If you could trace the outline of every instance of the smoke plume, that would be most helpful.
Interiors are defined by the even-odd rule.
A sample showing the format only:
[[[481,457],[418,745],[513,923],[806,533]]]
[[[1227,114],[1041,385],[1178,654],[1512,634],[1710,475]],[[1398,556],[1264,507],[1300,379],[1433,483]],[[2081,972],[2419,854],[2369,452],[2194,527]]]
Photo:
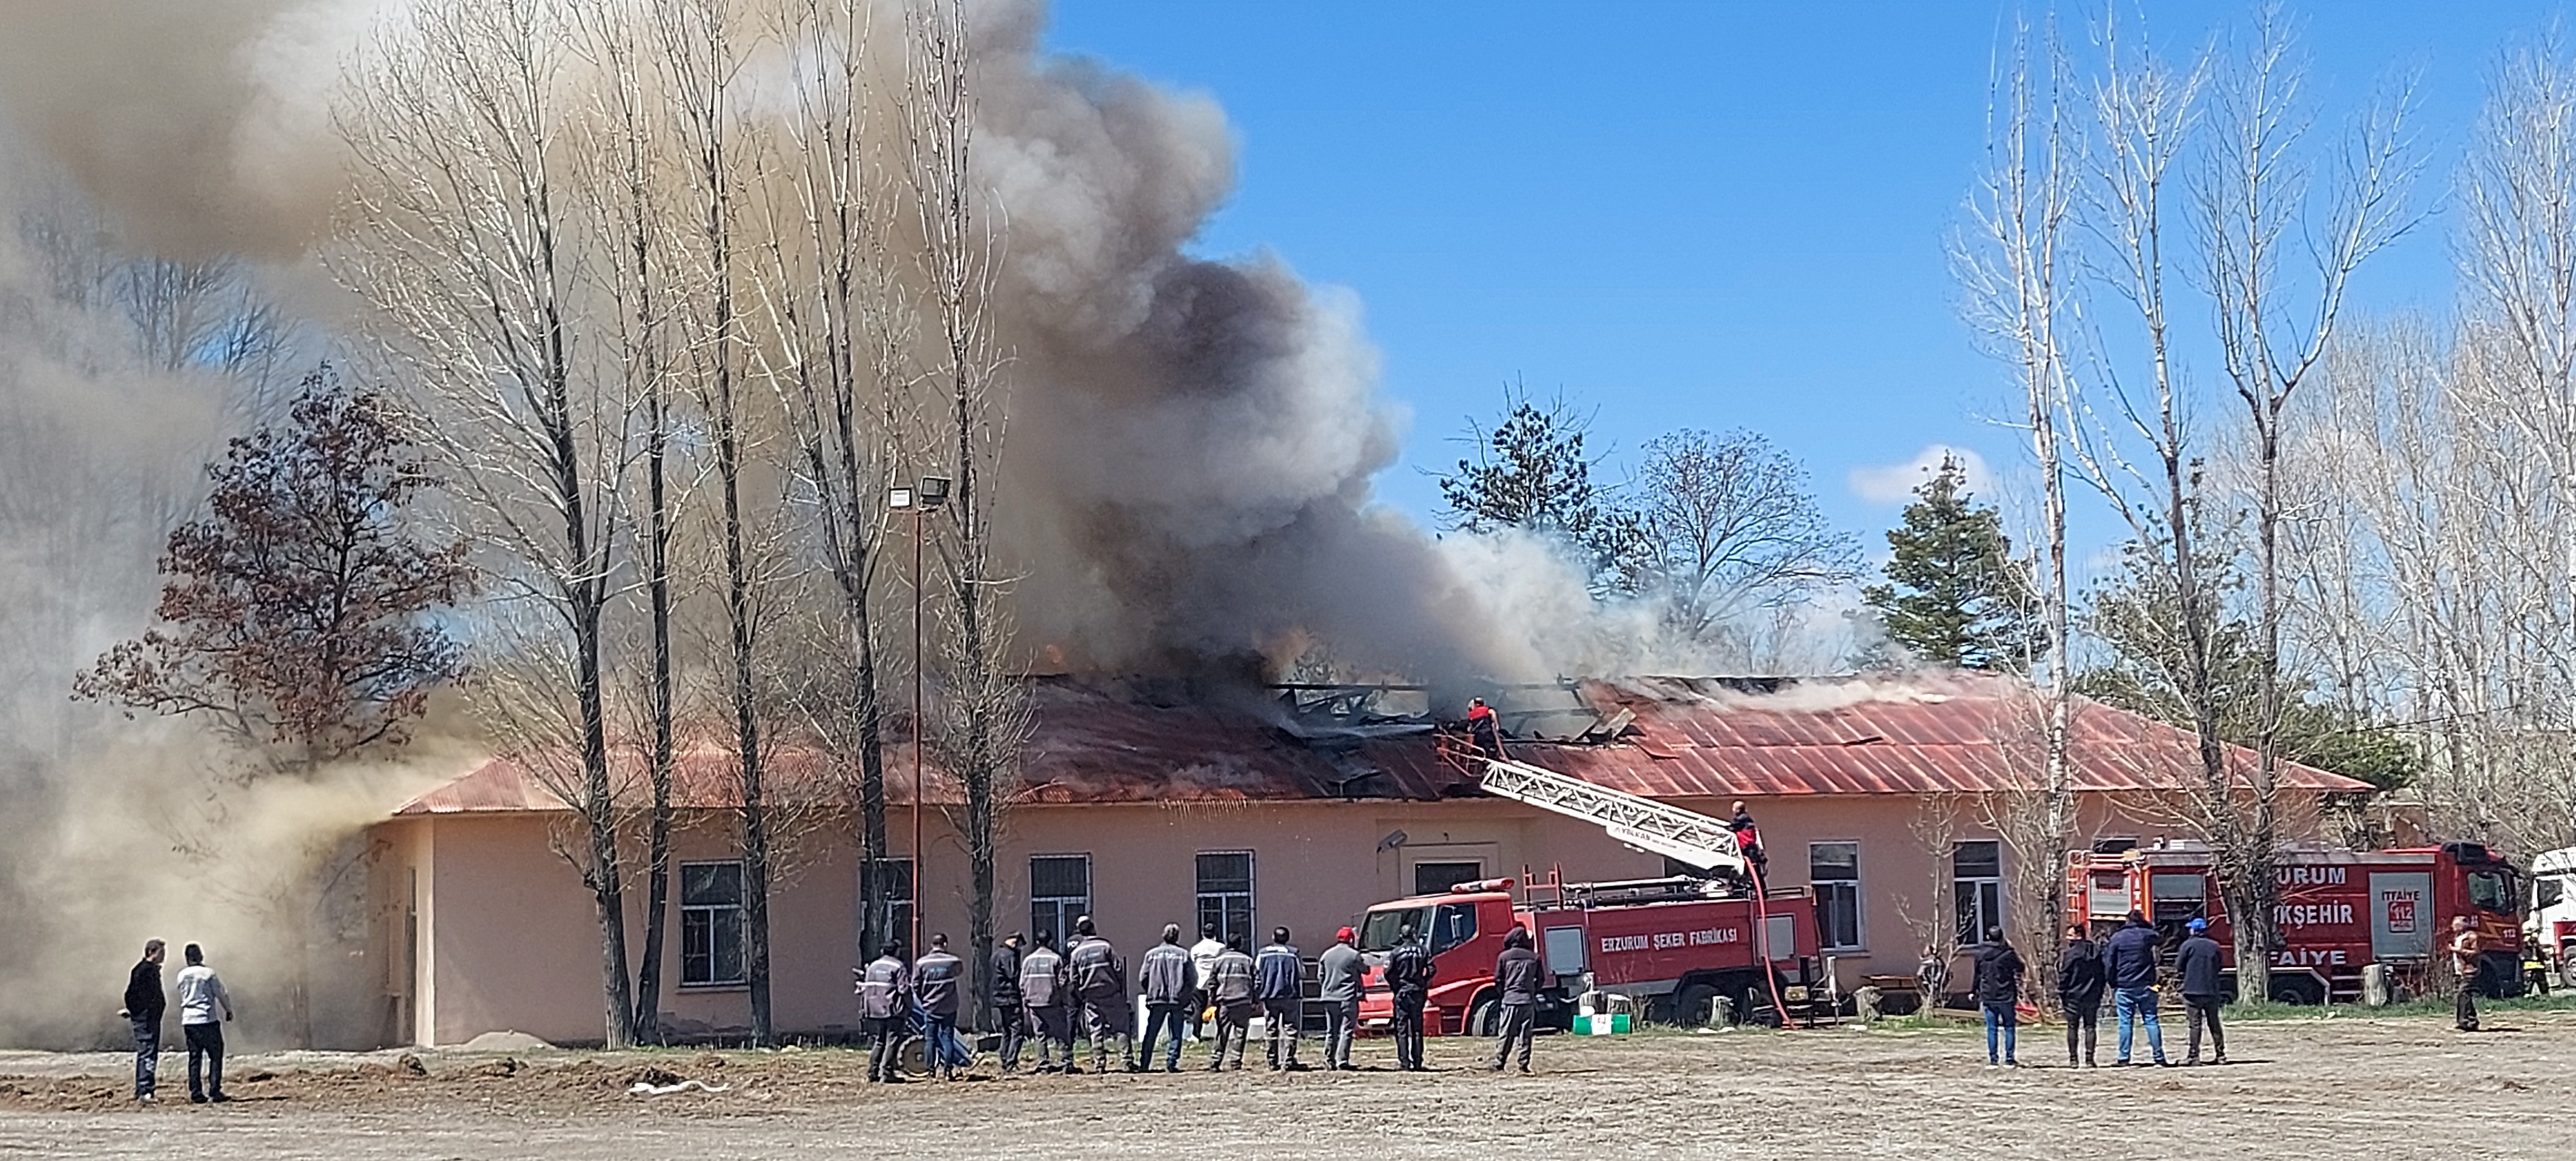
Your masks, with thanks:
[[[310,285],[343,188],[345,155],[330,122],[333,86],[384,0],[19,0],[0,44],[0,137],[36,178],[1,192],[0,416],[0,618],[12,647],[0,657],[0,967],[0,1040],[72,1040],[110,1026],[66,996],[112,1011],[118,971],[145,936],[223,943],[262,921],[205,934],[204,867],[185,852],[205,817],[262,820],[230,831],[219,863],[276,865],[280,851],[331,851],[440,764],[347,770],[290,790],[245,792],[186,757],[204,750],[178,726],[141,727],[65,700],[73,672],[148,619],[161,538],[198,502],[198,474],[260,388],[201,367],[188,342],[140,342],[138,331],[171,327],[129,272],[171,260],[223,262],[242,288]],[[1396,462],[1404,413],[1377,391],[1377,364],[1354,295],[1305,283],[1275,254],[1204,260],[1185,251],[1235,182],[1232,131],[1214,101],[1042,51],[1043,3],[996,0],[976,7],[977,175],[1008,234],[996,309],[1009,367],[1000,533],[1024,648],[1043,664],[1111,672],[1282,671],[1319,653],[1343,676],[1407,676],[1441,683],[1689,667],[1699,660],[1664,641],[1651,612],[1597,607],[1579,570],[1545,542],[1520,536],[1438,536],[1373,499],[1371,479]]]

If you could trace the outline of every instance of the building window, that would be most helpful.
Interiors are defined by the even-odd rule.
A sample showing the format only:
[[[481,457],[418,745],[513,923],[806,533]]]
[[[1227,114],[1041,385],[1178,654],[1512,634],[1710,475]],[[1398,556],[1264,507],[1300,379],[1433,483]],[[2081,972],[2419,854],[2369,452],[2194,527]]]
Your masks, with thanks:
[[[1052,932],[1058,947],[1068,947],[1075,921],[1091,911],[1091,864],[1089,855],[1047,855],[1030,859],[1031,902],[1031,932]]]
[[[1213,852],[1198,854],[1196,858],[1196,888],[1197,912],[1202,929],[1214,928],[1220,940],[1244,939],[1246,948],[1258,945],[1252,938],[1254,907],[1254,855],[1250,852]]]
[[[1952,858],[1954,897],[1960,943],[1967,944],[1982,942],[1988,929],[2003,926],[2000,844],[1993,840],[1954,843]]]
[[[1810,884],[1815,896],[1820,937],[1825,948],[1837,950],[1861,949],[1860,890],[1858,842],[1818,842],[1810,844]]]
[[[744,983],[742,866],[738,862],[684,863],[680,865],[681,953],[681,984],[688,987]]]
[[[1425,861],[1414,865],[1414,893],[1420,895],[1447,893],[1453,885],[1480,880],[1483,876],[1482,863],[1477,861]]]
[[[884,905],[886,920],[883,939],[876,938],[873,933],[862,933],[862,957],[872,959],[884,951],[888,942],[909,942],[913,936],[913,926],[916,909],[915,880],[912,860],[908,857],[869,860],[866,865],[868,874],[862,885],[872,883]]]

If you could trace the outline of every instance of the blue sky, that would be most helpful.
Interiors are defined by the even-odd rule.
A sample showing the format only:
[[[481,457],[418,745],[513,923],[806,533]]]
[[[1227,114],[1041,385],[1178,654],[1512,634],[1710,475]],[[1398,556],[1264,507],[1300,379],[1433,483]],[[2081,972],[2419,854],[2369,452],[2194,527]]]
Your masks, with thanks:
[[[1438,504],[1427,470],[1454,462],[1466,415],[1491,413],[1510,378],[1598,409],[1594,436],[1621,452],[1674,427],[1754,428],[1807,462],[1828,513],[1876,550],[1897,506],[1856,492],[1853,472],[1907,462],[1936,442],[1967,446],[2009,474],[2028,458],[1992,419],[2019,406],[2000,368],[1978,356],[1957,316],[1943,249],[1979,159],[1989,64],[2009,7],[1987,3],[1216,3],[1175,0],[1058,0],[1050,44],[1217,98],[1241,139],[1239,190],[1197,244],[1212,256],[1271,248],[1309,278],[1355,291],[1384,360],[1383,391],[1413,411],[1405,462],[1379,479],[1386,500],[1427,516]],[[2499,49],[2546,27],[2562,5],[2504,0],[2467,4],[2295,4],[2314,88],[2329,118],[2340,118],[2395,69],[2420,69],[2427,199],[2442,192]],[[2447,222],[2437,216],[2365,274],[2358,300],[2372,310],[2443,307],[2451,298]],[[2251,15],[2250,2],[2151,4],[2156,38],[2186,47]],[[2107,519],[2079,512],[2079,522],[2108,536]]]

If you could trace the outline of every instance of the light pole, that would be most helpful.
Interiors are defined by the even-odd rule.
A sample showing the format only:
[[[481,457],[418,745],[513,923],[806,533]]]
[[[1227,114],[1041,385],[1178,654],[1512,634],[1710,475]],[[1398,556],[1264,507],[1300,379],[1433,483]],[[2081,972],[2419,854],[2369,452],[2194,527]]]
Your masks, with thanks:
[[[943,505],[948,496],[950,481],[945,477],[925,476],[919,479],[917,489],[899,486],[889,489],[889,508],[912,518],[914,547],[911,578],[913,607],[912,744],[913,788],[910,892],[912,915],[909,949],[914,956],[923,955],[922,928],[925,871],[923,750],[926,727],[924,716],[924,672],[926,665],[923,624],[923,546],[925,538],[923,515]]]

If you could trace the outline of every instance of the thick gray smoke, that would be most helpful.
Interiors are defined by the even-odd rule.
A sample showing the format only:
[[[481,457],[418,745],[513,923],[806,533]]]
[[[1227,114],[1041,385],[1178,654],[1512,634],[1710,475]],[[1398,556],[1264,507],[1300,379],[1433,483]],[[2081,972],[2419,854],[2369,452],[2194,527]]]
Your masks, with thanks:
[[[124,271],[167,269],[138,259],[239,260],[225,275],[244,292],[316,283],[314,247],[330,232],[344,156],[330,125],[331,85],[387,0],[17,0],[0,41],[0,127],[29,182],[0,197],[0,525],[0,905],[0,1040],[70,1041],[106,1028],[116,971],[146,935],[220,943],[266,922],[246,906],[223,932],[170,925],[208,914],[206,868],[326,851],[413,786],[422,771],[365,771],[254,797],[181,756],[203,748],[65,699],[73,672],[147,619],[160,540],[199,500],[196,466],[214,453],[260,391],[201,367],[184,324]],[[978,172],[1008,230],[997,315],[1010,363],[1002,527],[1024,646],[1045,665],[1122,672],[1241,671],[1327,658],[1339,673],[1464,682],[1688,663],[1659,653],[1652,615],[1600,612],[1574,568],[1529,538],[1435,536],[1372,501],[1371,477],[1396,461],[1401,412],[1377,393],[1376,362],[1352,295],[1306,285],[1276,256],[1196,260],[1183,249],[1233,188],[1230,127],[1214,102],[1038,50],[1046,9],[1034,0],[994,0],[977,8]],[[190,848],[212,817],[232,845],[212,856]],[[64,995],[92,995],[100,1012],[67,1011]],[[225,899],[254,899],[258,886],[235,883]]]

